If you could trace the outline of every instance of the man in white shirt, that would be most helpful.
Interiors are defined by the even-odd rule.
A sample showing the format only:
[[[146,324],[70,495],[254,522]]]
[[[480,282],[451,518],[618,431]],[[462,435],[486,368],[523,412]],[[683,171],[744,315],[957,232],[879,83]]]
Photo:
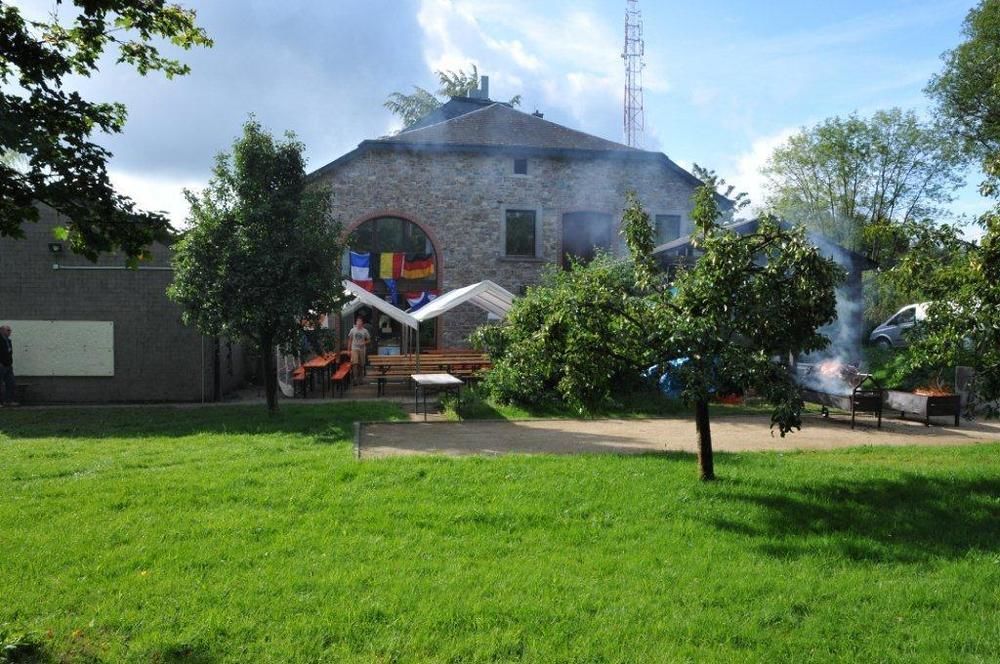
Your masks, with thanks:
[[[367,347],[371,340],[371,336],[364,326],[364,321],[360,316],[355,319],[355,326],[349,332],[347,336],[351,355],[352,372],[355,384],[361,384],[361,379],[363,375],[366,356]]]

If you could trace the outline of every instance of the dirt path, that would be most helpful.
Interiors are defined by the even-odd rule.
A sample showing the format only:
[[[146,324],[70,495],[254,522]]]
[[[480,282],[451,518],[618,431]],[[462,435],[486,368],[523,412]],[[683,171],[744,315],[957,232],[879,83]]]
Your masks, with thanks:
[[[696,451],[694,423],[686,419],[639,419],[635,420],[553,420],[373,423],[361,426],[359,446],[361,458],[414,454],[480,454],[491,455],[509,453],[644,453],[660,451]],[[804,416],[803,429],[782,438],[770,433],[768,416],[728,416],[715,418],[712,423],[713,447],[718,451],[825,449],[871,445],[958,445],[1000,441],[1000,423],[962,422],[961,427],[937,426],[926,427],[920,423],[898,419],[884,420],[881,430],[875,428],[874,421],[861,420],[854,431],[843,417],[826,420],[816,415]]]

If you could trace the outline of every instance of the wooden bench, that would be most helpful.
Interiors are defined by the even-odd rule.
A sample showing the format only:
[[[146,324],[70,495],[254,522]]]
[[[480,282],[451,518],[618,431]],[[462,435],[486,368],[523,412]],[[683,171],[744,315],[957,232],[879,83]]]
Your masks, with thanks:
[[[347,362],[341,362],[339,366],[330,374],[335,396],[338,393],[343,396],[350,384],[352,367],[349,361]]]
[[[448,373],[464,380],[478,379],[483,371],[491,368],[491,363],[487,355],[473,351],[432,352],[422,353],[419,357],[419,369],[417,365],[416,356],[404,355],[369,356],[369,363],[376,378],[378,395],[382,396],[388,382],[408,383],[412,374],[419,373]]]

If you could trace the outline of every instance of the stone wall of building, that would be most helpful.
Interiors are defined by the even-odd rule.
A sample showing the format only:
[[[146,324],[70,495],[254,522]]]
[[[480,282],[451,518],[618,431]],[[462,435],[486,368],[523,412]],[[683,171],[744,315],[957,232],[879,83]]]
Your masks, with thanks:
[[[123,270],[121,257],[104,257],[96,264],[65,251],[62,255],[51,254],[52,228],[60,224],[59,215],[44,207],[40,223],[25,225],[26,239],[0,239],[0,320],[111,321],[114,325],[114,375],[109,377],[83,376],[18,376],[18,382],[30,384],[28,395],[31,402],[124,402],[212,400],[213,393],[213,343],[182,323],[180,308],[166,298],[165,291],[173,276],[170,270]],[[243,383],[246,373],[242,347],[221,342],[220,374],[224,393]],[[152,260],[143,266],[163,268],[169,266],[169,248],[155,245]],[[19,343],[18,334],[16,326],[12,335]],[[17,356],[14,375],[18,375]]]
[[[528,175],[514,175],[513,156],[491,153],[408,152],[368,151],[322,175],[320,180],[332,186],[334,216],[349,228],[365,220],[382,215],[402,216],[421,225],[429,232],[438,252],[440,288],[445,291],[489,278],[516,294],[538,281],[545,266],[560,263],[562,252],[562,216],[568,212],[605,212],[620,222],[626,191],[634,188],[648,213],[681,215],[681,235],[691,231],[690,210],[694,185],[658,160],[581,159],[537,157],[528,159]],[[503,256],[501,229],[506,208],[538,209],[541,216],[541,256],[537,258],[510,258]],[[458,311],[446,314],[441,322],[439,344],[449,347],[465,345],[468,331],[486,320],[484,312]],[[615,228],[615,251],[624,251]]]

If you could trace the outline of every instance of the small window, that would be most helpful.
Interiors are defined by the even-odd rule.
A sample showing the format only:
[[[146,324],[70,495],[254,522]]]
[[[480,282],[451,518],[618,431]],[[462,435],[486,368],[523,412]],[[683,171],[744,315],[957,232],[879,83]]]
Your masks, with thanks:
[[[536,245],[537,235],[535,210],[527,210],[507,209],[505,213],[504,240],[506,256],[531,257],[536,256]]]
[[[528,171],[528,163],[527,159],[514,159],[513,164],[513,170],[514,174],[523,175],[527,175]]]
[[[681,219],[680,215],[672,214],[667,215],[655,215],[655,245],[661,245],[680,238],[680,223]]]

